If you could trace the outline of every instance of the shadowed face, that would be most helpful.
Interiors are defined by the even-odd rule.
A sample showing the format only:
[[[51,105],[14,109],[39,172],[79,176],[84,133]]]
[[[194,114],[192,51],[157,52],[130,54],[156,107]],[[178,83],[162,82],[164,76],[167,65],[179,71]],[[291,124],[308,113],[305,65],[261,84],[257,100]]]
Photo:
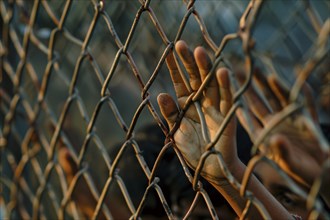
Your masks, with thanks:
[[[303,219],[307,219],[308,213],[306,206],[306,200],[301,197],[295,193],[290,189],[289,185],[278,173],[275,169],[265,162],[261,162],[255,167],[255,172],[258,177],[263,184],[274,197],[291,213],[299,216]]]

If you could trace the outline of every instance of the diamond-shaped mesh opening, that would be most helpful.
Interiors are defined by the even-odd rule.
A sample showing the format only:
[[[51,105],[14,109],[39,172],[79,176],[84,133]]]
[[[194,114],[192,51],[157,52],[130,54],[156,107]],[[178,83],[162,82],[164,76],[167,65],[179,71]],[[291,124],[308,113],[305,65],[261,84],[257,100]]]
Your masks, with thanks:
[[[0,1],[0,152],[1,156],[0,177],[0,219],[203,219],[234,219],[237,215],[242,219],[260,217],[267,219],[279,210],[272,208],[249,184],[258,176],[265,186],[258,185],[259,189],[270,191],[274,204],[283,206],[279,213],[300,215],[310,219],[329,218],[328,200],[322,188],[327,179],[322,173],[327,173],[329,157],[329,96],[329,1],[214,1],[147,1],[143,0],[125,1],[86,0],[82,1],[8,1]],[[199,96],[206,96],[211,77],[206,77],[199,90],[194,92],[189,83],[189,76],[174,46],[180,40],[185,40],[191,50],[198,46],[204,46],[213,66],[229,68],[229,80],[233,90],[231,110],[218,125],[217,135],[208,140],[207,136],[212,127],[205,127],[212,116]],[[299,158],[301,151],[317,155],[317,160],[307,165],[318,164],[319,177],[307,183],[303,182],[274,157],[270,157],[265,151],[276,134],[286,137],[296,150],[286,152],[293,159]],[[178,98],[165,60],[173,51],[190,96],[176,105],[181,110],[172,126],[168,126],[156,99],[160,93],[167,93]],[[245,169],[238,177],[228,160],[225,148],[218,147],[226,136],[223,131],[230,126],[229,118],[236,115],[240,122],[236,130],[237,154]],[[263,163],[271,166],[274,172],[282,177],[280,181],[299,203],[299,210],[304,210],[306,215],[291,209],[284,197],[271,190],[260,167]],[[196,116],[189,126],[200,123],[194,130],[201,128],[199,143],[204,143],[204,153],[194,149],[196,136],[189,137],[185,143],[180,142],[187,125],[183,121],[190,117],[190,108],[197,108]],[[284,92],[272,84],[271,77],[277,77],[289,90]],[[275,110],[270,90],[280,99],[281,111]],[[193,164],[187,154],[186,149],[194,151],[198,157],[198,164]],[[262,107],[271,108],[266,119],[254,113],[262,111]],[[215,167],[219,170],[220,180],[206,172]],[[249,96],[258,83],[261,89],[256,91],[258,98],[250,100]],[[313,95],[307,95],[304,83],[309,83]],[[270,80],[258,81],[258,73]],[[225,96],[225,91],[220,90],[220,96]],[[197,166],[205,162],[204,168]],[[303,133],[310,128],[311,133]]]

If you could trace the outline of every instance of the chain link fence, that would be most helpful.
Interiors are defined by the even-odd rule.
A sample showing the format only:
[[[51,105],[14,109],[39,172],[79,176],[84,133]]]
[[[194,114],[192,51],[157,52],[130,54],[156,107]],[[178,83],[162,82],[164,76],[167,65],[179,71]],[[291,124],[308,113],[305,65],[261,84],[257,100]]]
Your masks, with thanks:
[[[271,130],[279,123],[302,107],[299,95],[304,82],[308,81],[313,89],[321,123],[329,123],[329,37],[330,28],[329,11],[329,1],[277,1],[273,0],[267,1],[182,1],[136,0],[128,1],[112,0],[96,1],[92,0],[76,1],[39,1],[8,0],[0,2],[1,21],[0,62],[0,90],[1,210],[0,219],[79,219],[88,216],[94,219],[160,218],[171,219],[228,219],[218,210],[223,199],[200,175],[199,167],[195,173],[187,165],[171,138],[176,129],[170,131],[162,119],[156,98],[159,93],[166,92],[174,95],[174,89],[164,60],[179,39],[185,40],[191,48],[200,45],[204,46],[213,58],[213,71],[220,64],[234,70],[239,67],[247,73],[247,81],[235,90],[233,106],[225,121],[233,117],[237,109],[247,107],[242,97],[250,85],[254,67],[258,66],[263,72],[275,74],[290,86],[290,104],[279,114],[272,126],[267,128],[247,151],[240,152],[242,158],[248,154],[251,159],[242,182],[237,181],[223,168],[231,184],[247,199],[245,214],[253,203],[265,219],[269,216],[263,205],[246,190],[250,175],[259,161],[266,161],[282,174],[280,169],[256,150]],[[302,193],[307,202],[306,209],[310,210],[310,220],[319,216],[330,219],[318,197],[318,179],[307,194]],[[197,101],[210,81],[209,76],[197,92],[185,103],[186,108]],[[200,161],[200,165],[213,153],[211,145]],[[290,184],[292,191],[300,193],[298,185]],[[225,128],[225,124],[218,131],[219,136]]]

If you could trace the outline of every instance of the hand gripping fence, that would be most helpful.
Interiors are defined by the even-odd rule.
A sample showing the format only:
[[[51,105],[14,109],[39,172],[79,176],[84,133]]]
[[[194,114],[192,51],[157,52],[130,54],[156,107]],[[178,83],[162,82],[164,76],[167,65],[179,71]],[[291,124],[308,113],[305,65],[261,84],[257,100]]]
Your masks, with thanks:
[[[1,23],[0,54],[0,151],[1,155],[0,178],[0,219],[81,219],[84,215],[79,204],[87,194],[94,202],[90,208],[92,219],[118,219],[106,201],[121,198],[131,219],[144,218],[148,205],[157,201],[159,212],[169,219],[193,219],[197,216],[204,219],[222,219],[211,193],[200,176],[204,163],[210,155],[216,155],[222,171],[229,182],[246,200],[242,220],[254,205],[264,219],[270,219],[269,214],[261,202],[246,189],[256,165],[262,161],[271,165],[290,185],[291,190],[306,199],[310,220],[319,217],[330,218],[318,195],[323,176],[315,180],[310,190],[306,193],[275,163],[258,151],[269,133],[293,114],[306,108],[304,97],[300,96],[304,84],[307,80],[319,95],[326,93],[330,82],[328,65],[330,22],[329,16],[329,1],[300,0],[296,1],[255,0],[247,1],[175,1],[135,0],[129,1],[109,0],[25,1],[4,0],[0,2]],[[257,66],[292,85],[288,96],[289,104],[275,116],[254,142],[247,168],[242,181],[236,180],[227,168],[221,153],[213,148],[238,108],[247,111],[247,104],[242,97],[251,84],[254,70]],[[203,45],[213,57],[213,66],[200,88],[187,99],[174,127],[170,131],[162,119],[155,97],[161,92],[174,93],[165,60],[168,54],[173,51],[176,42],[182,38],[191,46]],[[245,82],[240,86],[236,86],[233,98],[233,105],[213,140],[209,137],[204,115],[199,100],[218,67],[225,66],[234,72],[237,65],[246,72]],[[195,172],[191,171],[172,139],[185,112],[192,104],[197,109],[208,150],[201,157]],[[159,175],[160,170],[172,175],[180,169],[192,196],[186,199],[188,204],[184,210],[175,205],[163,184],[171,180]],[[152,122],[164,135],[162,147],[157,152],[151,165],[146,156],[150,149],[139,142],[137,129]],[[70,161],[76,167],[69,181],[61,162],[61,153],[64,147],[71,156]],[[138,179],[127,181],[128,170],[120,167],[130,158],[135,164],[131,172],[138,168],[141,174]],[[179,165],[175,170],[162,165],[171,150]],[[188,91],[193,92],[183,67],[181,73]],[[138,193],[130,191],[131,185],[139,185],[139,180],[145,183]],[[329,145],[318,132],[320,141],[328,151]],[[200,214],[196,208],[201,202],[205,210]],[[121,146],[109,153],[116,142]],[[329,164],[329,158],[323,166],[325,171]]]

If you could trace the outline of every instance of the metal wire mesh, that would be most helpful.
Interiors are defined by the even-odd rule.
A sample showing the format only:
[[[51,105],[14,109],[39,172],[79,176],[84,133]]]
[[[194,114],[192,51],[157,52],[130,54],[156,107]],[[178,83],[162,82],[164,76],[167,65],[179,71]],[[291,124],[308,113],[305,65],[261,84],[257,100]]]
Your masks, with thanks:
[[[242,67],[247,74],[247,81],[235,91],[233,107],[218,131],[218,138],[238,108],[244,108],[244,102],[241,98],[250,85],[254,67],[261,66],[267,72],[272,72],[291,85],[290,103],[254,143],[250,162],[242,182],[236,181],[226,169],[220,153],[216,155],[231,184],[247,199],[246,213],[253,203],[266,219],[269,213],[258,200],[249,194],[246,188],[255,165],[262,160],[273,164],[256,150],[268,134],[279,123],[302,107],[299,96],[303,83],[308,80],[320,98],[327,97],[329,78],[326,60],[329,50],[329,1],[150,1],[146,0],[132,1],[9,1],[0,1],[1,20],[0,105],[1,124],[0,135],[1,165],[1,218],[46,219],[81,219],[84,212],[76,202],[84,202],[84,196],[89,196],[94,202],[90,208],[94,218],[116,219],[116,210],[123,206],[130,218],[149,217],[148,208],[154,211],[150,218],[164,216],[169,219],[184,218],[222,218],[216,209],[216,195],[208,189],[200,176],[200,170],[205,160],[213,153],[214,140],[201,159],[196,172],[191,171],[177,148],[173,147],[172,137],[177,128],[169,130],[161,117],[155,98],[160,92],[174,92],[165,63],[165,58],[178,40],[184,39],[192,46],[203,45],[214,58],[212,70],[198,91],[186,101],[186,108],[197,102],[218,65],[224,64],[229,68]],[[162,135],[159,148],[147,147],[139,140],[138,129],[152,122]],[[324,214],[324,208],[319,205],[317,186],[306,195],[311,218]],[[165,185],[166,181],[179,189],[186,187],[188,192],[185,208],[175,202]],[[66,147],[76,167],[70,179],[60,164],[60,151]],[[197,209],[199,202],[204,207],[203,212]],[[147,158],[149,153],[154,155],[151,161]],[[132,184],[137,186],[132,192]],[[133,161],[129,167],[124,165]],[[128,178],[133,171],[133,178]]]

